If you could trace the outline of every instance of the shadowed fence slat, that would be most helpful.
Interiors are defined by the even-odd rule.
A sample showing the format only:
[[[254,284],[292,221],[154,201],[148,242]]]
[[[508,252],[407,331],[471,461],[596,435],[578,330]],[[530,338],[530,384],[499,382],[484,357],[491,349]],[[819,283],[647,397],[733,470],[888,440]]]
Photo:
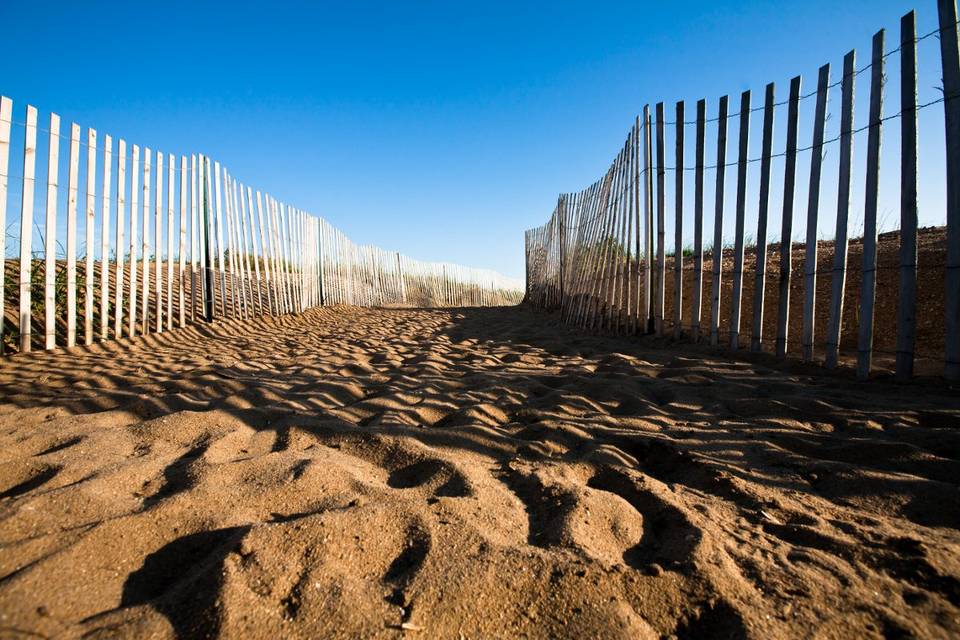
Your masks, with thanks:
[[[770,82],[766,87],[765,96],[761,154],[760,185],[758,212],[753,310],[753,318],[751,336],[751,352],[758,352],[762,351],[763,333],[763,314],[764,310],[767,262],[767,235],[772,146],[774,120],[775,84]]]
[[[694,208],[694,275],[691,320],[692,339],[696,342],[700,340],[701,334],[702,301],[703,283],[703,212],[705,135],[705,122],[706,102],[703,98],[697,101],[696,132],[695,183]]]
[[[728,96],[722,96],[719,101],[717,145],[715,202],[714,236],[712,254],[712,296],[710,342],[711,346],[717,346],[719,342],[722,266],[724,192],[725,180],[726,145],[728,110]]]
[[[805,362],[813,361],[814,351],[814,319],[816,300],[817,260],[817,231],[821,181],[822,153],[829,81],[830,65],[826,64],[819,69],[812,150],[808,200],[805,254],[804,266],[805,270],[802,339],[803,352],[802,357]]]
[[[747,178],[747,156],[749,148],[749,136],[751,93],[748,89],[741,94],[739,129],[739,139],[736,204],[735,215],[735,235],[733,285],[731,305],[730,348],[734,350],[739,349],[739,338],[743,281],[744,243]]]
[[[838,203],[834,244],[834,256],[831,280],[832,291],[828,323],[828,332],[826,344],[826,367],[833,368],[837,365],[840,340],[842,315],[846,278],[851,180],[851,167],[853,151],[853,121],[855,58],[855,52],[851,51],[845,56],[841,91],[842,97],[840,147],[840,162],[838,186]]]
[[[947,231],[945,313],[945,376],[951,380],[960,379],[960,49],[958,45],[957,12],[956,0],[938,0],[945,121],[946,153],[946,213]]]
[[[899,281],[899,301],[897,319],[896,375],[901,381],[913,377],[916,326],[917,239],[917,75],[916,52],[916,14],[912,11],[901,18],[901,105],[900,218]]]
[[[680,339],[682,332],[682,304],[683,240],[683,188],[684,144],[684,102],[679,100],[676,104],[676,119],[675,163],[675,224],[674,261],[674,337]]]
[[[651,115],[648,106],[644,106],[644,122],[645,134],[644,138],[645,154],[644,164],[645,184],[645,237],[644,260],[644,305],[643,309],[644,331],[649,332],[653,330],[653,268],[652,264],[654,247],[653,232],[653,199],[652,148]]]
[[[780,358],[786,357],[787,351],[789,324],[790,288],[792,273],[792,235],[795,199],[797,143],[798,137],[799,102],[802,80],[801,76],[796,76],[791,81],[788,103],[787,132],[785,159],[779,274],[778,315],[776,344],[776,355]]]
[[[655,331],[657,336],[663,336],[663,331],[665,292],[665,161],[664,136],[664,106],[661,102],[656,104],[656,165],[657,183],[656,187],[657,199],[657,226],[656,283],[654,308],[655,312]]]
[[[877,221],[882,113],[882,99],[884,68],[884,47],[885,33],[882,29],[874,36],[872,44],[871,83],[867,153],[863,246],[863,256],[857,374],[859,378],[865,379],[869,376],[872,358],[873,337],[877,266]]]

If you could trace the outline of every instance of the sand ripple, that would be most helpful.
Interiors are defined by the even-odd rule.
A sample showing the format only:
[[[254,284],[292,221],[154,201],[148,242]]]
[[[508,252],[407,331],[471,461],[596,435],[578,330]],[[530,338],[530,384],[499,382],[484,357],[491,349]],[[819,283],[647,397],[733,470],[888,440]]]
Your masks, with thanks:
[[[147,341],[12,358],[0,366],[0,637],[392,637],[819,638],[944,637],[960,635],[960,416],[955,393],[936,382],[862,384],[812,368],[780,366],[765,358],[737,362],[709,349],[581,335],[524,309],[370,310],[342,307],[242,325],[227,323],[150,337]]]

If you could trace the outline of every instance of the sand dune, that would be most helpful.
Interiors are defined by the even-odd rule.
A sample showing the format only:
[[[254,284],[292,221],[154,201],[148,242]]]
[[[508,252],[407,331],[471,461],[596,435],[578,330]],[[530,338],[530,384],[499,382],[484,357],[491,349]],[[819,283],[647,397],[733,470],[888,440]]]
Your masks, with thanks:
[[[580,334],[523,308],[452,310],[373,310],[339,307],[250,323],[195,327],[138,341],[12,358],[0,363],[0,637],[393,637],[817,638],[944,637],[960,635],[960,412],[955,392],[935,382],[862,384],[815,367],[781,366],[767,358],[733,361],[726,352]]]

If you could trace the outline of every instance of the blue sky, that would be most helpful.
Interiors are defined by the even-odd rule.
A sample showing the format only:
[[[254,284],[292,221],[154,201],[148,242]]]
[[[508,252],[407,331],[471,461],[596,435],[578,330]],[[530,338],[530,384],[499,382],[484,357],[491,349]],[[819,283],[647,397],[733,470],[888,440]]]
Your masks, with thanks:
[[[870,36],[880,27],[888,28],[888,50],[897,46],[899,17],[915,4],[906,0],[769,2],[584,3],[342,2],[202,3],[171,2],[3,2],[0,7],[4,36],[0,50],[0,91],[15,100],[15,121],[27,101],[40,107],[42,127],[50,110],[61,114],[66,132],[71,121],[172,154],[203,152],[224,163],[238,179],[332,222],[357,242],[377,244],[417,258],[493,268],[511,276],[523,276],[523,230],[546,221],[560,192],[580,190],[603,174],[643,104],[664,100],[669,114],[676,100],[685,99],[690,116],[699,97],[708,98],[708,115],[716,112],[716,97],[729,92],[734,112],[742,89],[754,89],[754,105],[761,105],[764,83],[776,80],[779,99],[785,98],[790,77],[803,73],[805,93],[814,89],[818,65],[830,61],[839,80],[843,53],[856,46],[859,67],[869,62]],[[937,153],[942,155],[942,108],[927,110],[931,125],[921,119],[921,224],[943,223]],[[920,102],[936,97],[939,72],[937,40],[920,43]],[[918,32],[937,27],[933,0],[919,5]],[[857,87],[857,125],[865,119],[869,73]],[[885,133],[885,157],[892,160],[899,128],[895,120]],[[798,217],[805,211],[806,174],[801,161],[798,178]],[[887,89],[890,114],[898,109],[896,83]],[[759,149],[760,114],[756,114],[750,149]],[[806,136],[812,105],[801,116],[801,145]],[[732,121],[728,157],[735,158],[736,122]],[[883,179],[896,182],[896,165],[884,166]],[[896,194],[888,191],[880,209],[894,207]],[[779,120],[775,148],[782,147],[784,125]],[[834,126],[839,118],[839,88],[834,95]],[[855,154],[863,158],[865,137],[856,140]],[[782,180],[782,165],[774,164],[774,184]],[[733,194],[733,172],[728,172],[727,192]],[[693,128],[686,133],[692,160]]]

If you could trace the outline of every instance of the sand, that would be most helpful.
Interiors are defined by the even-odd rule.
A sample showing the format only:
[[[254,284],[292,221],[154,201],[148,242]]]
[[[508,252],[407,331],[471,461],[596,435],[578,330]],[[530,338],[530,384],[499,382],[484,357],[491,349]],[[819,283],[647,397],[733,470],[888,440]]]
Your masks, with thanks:
[[[607,638],[939,638],[960,635],[960,408],[955,391],[936,381],[856,383],[850,375],[759,358],[737,360],[709,348],[578,334],[545,315],[520,308],[445,310],[368,310],[340,307],[281,318],[187,329],[137,342],[22,356],[0,362],[0,637],[273,638],[367,637],[390,638],[602,637]]]

